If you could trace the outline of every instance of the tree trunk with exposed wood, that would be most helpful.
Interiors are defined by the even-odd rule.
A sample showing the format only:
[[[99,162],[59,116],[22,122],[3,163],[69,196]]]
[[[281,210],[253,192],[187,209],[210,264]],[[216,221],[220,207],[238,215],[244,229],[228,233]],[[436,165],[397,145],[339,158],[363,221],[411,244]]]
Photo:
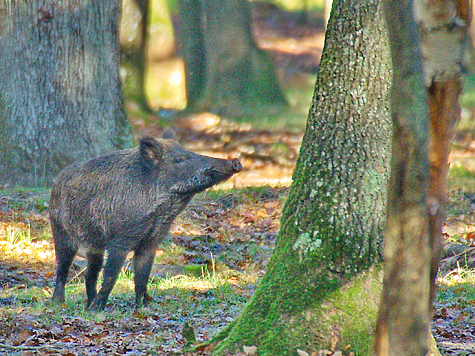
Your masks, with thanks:
[[[375,354],[379,356],[400,355],[440,355],[430,334],[431,305],[435,294],[435,282],[441,250],[441,230],[445,217],[445,207],[447,191],[448,154],[455,123],[460,114],[458,99],[461,88],[461,68],[470,18],[469,3],[465,0],[448,1],[419,1],[412,10],[412,2],[386,1],[386,16],[390,34],[394,72],[392,109],[394,126],[392,166],[392,176],[389,190],[388,217],[385,241],[385,275],[375,341]],[[419,29],[416,22],[420,24],[421,38],[419,42]]]
[[[385,237],[385,270],[382,294],[375,339],[375,355],[426,355],[428,351],[430,313],[428,308],[430,296],[430,247],[429,216],[427,208],[429,187],[429,167],[427,154],[428,144],[428,123],[427,94],[424,84],[422,61],[419,44],[419,32],[413,17],[411,1],[389,1],[385,2],[385,13],[388,24],[393,64],[392,116],[394,129],[392,159],[388,203],[388,212]]]

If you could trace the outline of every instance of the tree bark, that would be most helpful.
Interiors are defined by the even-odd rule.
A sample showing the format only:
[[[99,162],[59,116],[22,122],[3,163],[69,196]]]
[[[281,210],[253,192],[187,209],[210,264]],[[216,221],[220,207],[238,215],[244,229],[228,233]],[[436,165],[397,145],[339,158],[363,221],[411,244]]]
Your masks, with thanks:
[[[395,121],[395,127],[393,159],[393,175],[390,191],[395,193],[390,197],[386,243],[387,250],[385,280],[376,336],[375,352],[379,355],[398,355],[402,353],[409,355],[439,354],[431,337],[428,345],[424,333],[430,329],[431,304],[435,294],[435,282],[441,251],[441,230],[445,217],[445,207],[447,192],[448,153],[455,123],[460,115],[458,99],[461,89],[462,64],[467,32],[470,21],[470,6],[467,0],[442,1],[436,0],[415,1],[414,16],[420,25],[422,58],[418,52],[419,48],[415,36],[418,32],[408,2],[403,9],[401,2],[388,1],[386,14],[389,25],[395,71],[394,86],[393,117]],[[416,129],[426,125],[428,116],[429,145],[426,132]],[[413,185],[406,183],[415,177],[420,178]],[[411,156],[411,150],[423,157]],[[424,104],[428,92],[428,109]],[[422,61],[424,66],[424,78],[421,67]],[[426,158],[427,144],[429,148]]]
[[[19,1],[11,2],[5,21],[0,24],[0,90],[3,114],[0,118],[0,182],[14,185],[41,186],[50,184],[59,171],[73,162],[131,146],[132,142],[129,125],[126,117],[118,72],[119,58],[118,32],[120,9],[119,1],[98,2],[92,1],[79,2],[69,1],[38,0],[33,2]]]
[[[350,351],[363,355],[371,353],[373,332],[381,283],[379,266],[382,252],[382,231],[385,219],[390,147],[391,125],[389,113],[389,93],[391,69],[387,37],[379,1],[353,1],[335,0],[329,23],[314,96],[301,149],[288,199],[283,212],[282,225],[275,249],[264,276],[251,300],[241,315],[217,339],[221,340],[215,349],[216,354],[221,355],[238,350],[244,345],[256,345],[259,355],[294,355],[297,348],[310,353],[329,347],[331,338],[338,335],[341,346],[351,345]]]
[[[466,48],[468,32],[471,20],[471,8],[469,0],[424,0],[416,3],[416,20],[420,23],[421,33],[421,48],[423,56],[425,83],[428,88],[429,100],[429,153],[430,175],[429,200],[433,211],[429,218],[432,241],[433,256],[431,266],[431,300],[435,293],[435,280],[442,251],[441,243],[442,233],[442,226],[446,218],[445,207],[447,199],[450,144],[454,135],[455,123],[460,117],[461,110],[459,100],[462,89],[463,64]]]
[[[123,0],[122,6],[120,38],[121,60],[121,66],[125,73],[122,77],[123,83],[123,89],[126,101],[134,104],[145,113],[151,113],[152,111],[147,101],[145,93],[145,82],[146,52],[148,37],[149,9],[149,0]]]
[[[181,20],[182,28],[181,41],[183,53],[183,57],[185,62],[185,73],[187,101],[187,107],[191,108],[195,107],[200,96],[201,91],[205,84],[206,62],[206,56],[204,34],[202,27],[201,22],[204,17],[202,6],[202,0],[181,0]]]
[[[394,70],[392,95],[393,145],[385,242],[385,270],[382,294],[375,338],[375,354],[380,355],[426,355],[428,351],[430,312],[430,265],[431,257],[428,207],[429,167],[427,155],[428,143],[428,123],[427,94],[423,79],[422,58],[419,46],[419,31],[414,20],[411,1],[388,0],[385,4],[385,15],[388,24]]]
[[[285,101],[278,84],[274,69],[269,57],[265,53],[258,49],[252,37],[251,31],[249,3],[245,0],[182,0],[182,17],[183,21],[182,38],[185,62],[188,101],[187,109],[195,111],[206,110],[234,115],[241,113],[244,107],[256,108],[265,105],[282,105]]]

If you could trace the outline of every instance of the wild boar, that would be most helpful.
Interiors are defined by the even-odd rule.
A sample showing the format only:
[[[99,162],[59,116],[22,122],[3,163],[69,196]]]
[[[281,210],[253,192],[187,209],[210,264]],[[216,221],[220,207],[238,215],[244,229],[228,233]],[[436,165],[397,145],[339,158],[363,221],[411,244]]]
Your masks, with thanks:
[[[174,219],[187,205],[195,194],[226,180],[243,169],[238,159],[228,160],[213,158],[193,153],[184,149],[166,133],[163,138],[143,137],[136,148],[123,150],[71,165],[59,174],[52,188],[49,210],[57,262],[56,284],[52,299],[61,303],[65,302],[65,287],[69,270],[79,247],[86,251],[87,268],[85,278],[88,309],[103,310],[128,253],[134,251],[134,277],[136,306],[146,305],[146,289],[156,250],[160,242],[166,235]],[[99,273],[103,266],[105,250],[108,254],[104,267],[103,282],[98,293],[96,287]]]

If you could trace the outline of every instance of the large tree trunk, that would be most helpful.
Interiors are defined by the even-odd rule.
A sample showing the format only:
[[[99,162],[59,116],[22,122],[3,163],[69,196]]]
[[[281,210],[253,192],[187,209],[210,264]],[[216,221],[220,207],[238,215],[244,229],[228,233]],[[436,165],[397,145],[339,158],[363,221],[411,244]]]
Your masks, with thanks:
[[[335,0],[326,35],[325,45],[307,126],[288,199],[283,212],[282,225],[275,249],[264,276],[250,302],[241,315],[216,339],[223,339],[214,350],[218,354],[225,354],[226,350],[235,351],[245,345],[256,345],[259,355],[294,355],[297,348],[309,352],[329,347],[332,336],[339,336],[341,348],[351,344],[350,350],[359,355],[370,355],[381,282],[380,264],[382,251],[382,234],[385,218],[386,190],[388,181],[391,127],[389,112],[389,93],[391,70],[388,42],[379,1],[353,1]]]
[[[0,90],[3,114],[0,118],[0,182],[16,185],[35,186],[50,184],[60,170],[73,162],[132,145],[130,129],[126,116],[118,73],[119,57],[118,31],[120,11],[120,1],[63,1],[43,0],[33,2],[19,1],[11,2],[5,18],[0,24]]]
[[[284,97],[280,90],[273,66],[268,56],[257,48],[251,34],[250,13],[249,3],[245,0],[182,0],[182,20],[183,24],[182,35],[187,85],[188,104],[187,108],[191,110],[208,110],[221,113],[236,114],[241,113],[243,108],[256,107],[263,105],[284,105]]]

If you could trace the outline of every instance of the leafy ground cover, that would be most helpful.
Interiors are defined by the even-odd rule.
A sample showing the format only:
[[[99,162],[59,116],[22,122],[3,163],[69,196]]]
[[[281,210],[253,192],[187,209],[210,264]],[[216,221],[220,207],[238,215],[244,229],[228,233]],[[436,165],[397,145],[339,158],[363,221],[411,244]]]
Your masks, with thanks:
[[[280,212],[287,188],[258,187],[209,192],[196,199],[180,217],[157,255],[149,293],[152,301],[147,309],[135,310],[133,306],[133,283],[130,272],[126,265],[105,312],[96,314],[85,311],[85,297],[82,279],[83,261],[78,260],[67,290],[67,303],[62,306],[50,305],[54,273],[54,255],[46,211],[47,202],[37,202],[47,191],[26,192],[4,191],[1,198],[0,283],[0,354],[24,355],[35,354],[88,355],[131,354],[165,354],[182,353],[187,343],[194,340],[182,332],[186,324],[192,328],[196,341],[204,341],[234,318],[253,291],[257,279],[263,272],[278,230]]]
[[[151,301],[147,308],[135,311],[132,272],[126,264],[105,311],[101,313],[91,313],[85,310],[84,259],[78,258],[70,275],[71,280],[67,288],[67,301],[62,307],[49,304],[54,282],[54,254],[47,212],[49,190],[0,190],[0,355],[188,355],[209,354],[205,347],[191,352],[189,347],[206,340],[234,319],[253,292],[271,254],[279,228],[282,207],[286,197],[291,172],[299,147],[299,133],[291,130],[253,130],[247,126],[220,123],[216,128],[206,131],[178,131],[184,146],[202,152],[223,156],[234,156],[244,147],[248,151],[240,156],[246,169],[236,180],[197,196],[176,221],[168,237],[157,252],[152,281],[149,286]],[[445,355],[472,355],[475,349],[475,286],[475,253],[475,223],[474,219],[475,197],[466,183],[475,178],[473,171],[454,164],[451,174],[452,189],[447,222],[444,228],[446,251],[441,270],[433,326],[436,339]],[[267,172],[276,172],[272,181],[281,179],[285,184],[278,186],[262,185]],[[456,162],[465,152],[455,150],[452,160]],[[153,135],[160,128],[148,127]],[[253,351],[252,347],[245,349],[250,355]]]

